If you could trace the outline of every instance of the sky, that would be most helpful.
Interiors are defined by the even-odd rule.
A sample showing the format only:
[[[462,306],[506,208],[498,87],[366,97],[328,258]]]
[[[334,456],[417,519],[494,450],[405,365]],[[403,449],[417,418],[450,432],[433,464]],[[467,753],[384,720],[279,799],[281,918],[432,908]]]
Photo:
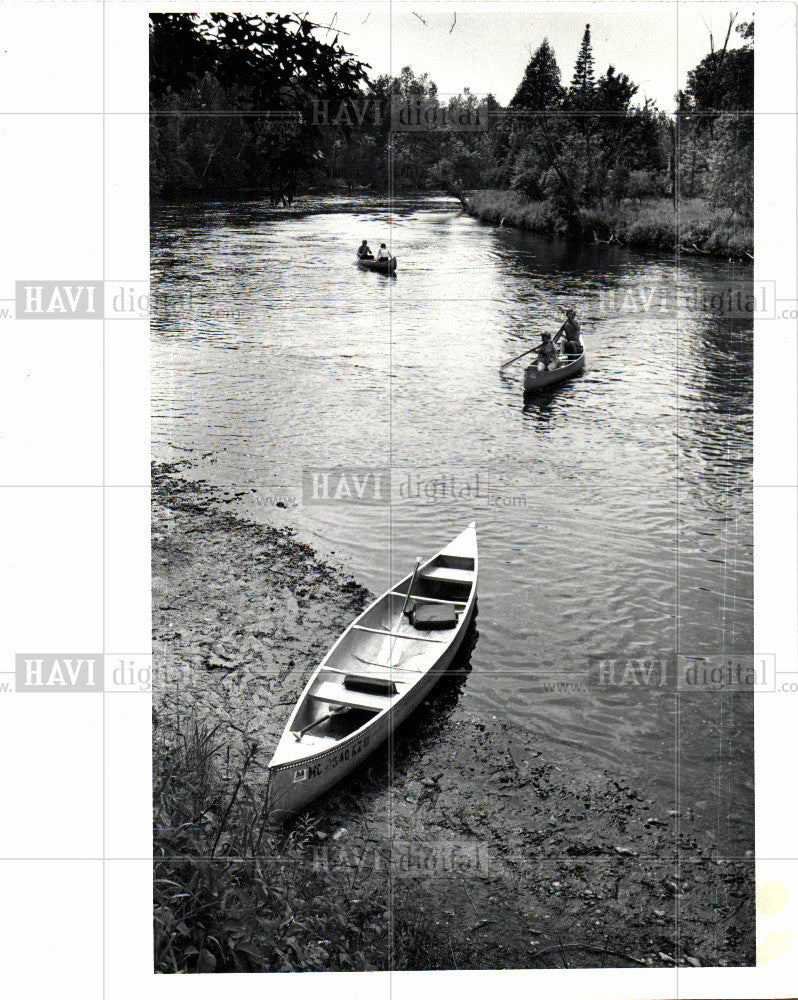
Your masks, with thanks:
[[[398,72],[408,64],[418,75],[427,71],[442,95],[460,92],[467,86],[479,96],[491,92],[503,104],[511,100],[533,52],[546,36],[554,51],[565,85],[570,82],[586,23],[590,22],[596,79],[612,65],[639,86],[639,97],[651,97],[662,110],[673,111],[676,91],[685,86],[687,74],[710,50],[710,28],[718,48],[723,43],[730,13],[738,13],[737,23],[752,19],[754,10],[721,0],[715,3],[628,1],[616,4],[571,2],[514,4],[485,0],[463,4],[406,5],[397,1],[386,3],[313,4],[306,10],[313,21],[341,29],[340,41],[348,50],[371,66],[370,76]],[[732,31],[730,47],[740,46],[739,36]]]

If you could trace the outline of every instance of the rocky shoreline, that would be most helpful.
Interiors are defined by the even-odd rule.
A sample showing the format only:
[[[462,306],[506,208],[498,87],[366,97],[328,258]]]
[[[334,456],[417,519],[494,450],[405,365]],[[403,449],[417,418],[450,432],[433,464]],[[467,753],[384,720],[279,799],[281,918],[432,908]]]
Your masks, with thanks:
[[[347,783],[318,802],[292,842],[310,871],[347,886],[352,906],[367,898],[384,900],[392,916],[386,967],[485,969],[547,967],[734,966],[754,964],[754,857],[724,858],[694,828],[690,818],[642,797],[621,776],[592,771],[569,759],[567,750],[492,717],[482,719],[466,711],[459,696],[469,672],[469,647],[418,712]],[[160,738],[198,724],[213,727],[229,770],[246,758],[255,795],[261,789],[271,751],[310,669],[371,595],[347,575],[322,561],[288,530],[257,525],[231,514],[226,498],[203,483],[184,480],[178,465],[153,466],[152,533],[155,728]],[[366,956],[351,967],[379,968]],[[281,967],[264,962],[252,968]]]

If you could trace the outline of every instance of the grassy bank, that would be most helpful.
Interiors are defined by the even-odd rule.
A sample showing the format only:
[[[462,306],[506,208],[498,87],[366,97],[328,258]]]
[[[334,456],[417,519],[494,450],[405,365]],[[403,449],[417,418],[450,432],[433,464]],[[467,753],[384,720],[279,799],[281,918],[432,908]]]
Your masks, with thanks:
[[[638,202],[624,201],[616,207],[581,210],[578,226],[586,240],[606,242],[646,250],[673,251],[679,246],[683,252],[746,259],[753,255],[753,222],[734,217],[730,209],[713,209],[701,199],[685,200],[680,203],[678,213],[674,212],[672,200],[661,198]],[[565,226],[551,203],[529,201],[515,191],[501,190],[481,190],[468,193],[468,213],[485,223],[508,225],[540,233],[553,234],[563,233]]]
[[[384,970],[416,968],[420,958],[429,967],[445,966],[449,953],[443,935],[423,913],[397,917],[391,906],[391,895],[385,882],[371,880],[360,885],[351,865],[329,865],[322,849],[327,836],[309,816],[287,829],[270,827],[265,814],[263,788],[250,767],[258,748],[253,746],[243,760],[232,765],[225,748],[230,737],[221,726],[209,728],[192,720],[180,731],[154,730],[154,926],[155,970],[162,973]]]

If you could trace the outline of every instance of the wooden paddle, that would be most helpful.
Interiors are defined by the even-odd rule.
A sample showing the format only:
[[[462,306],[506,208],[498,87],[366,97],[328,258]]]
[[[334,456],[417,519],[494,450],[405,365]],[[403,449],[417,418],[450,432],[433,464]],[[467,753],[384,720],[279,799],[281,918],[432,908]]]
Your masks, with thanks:
[[[541,343],[528,350],[504,363],[500,366],[500,370],[523,357],[532,352],[540,349],[543,345]],[[577,357],[580,355],[565,355],[571,357]],[[555,342],[555,346],[557,345],[553,338],[553,342]]]
[[[504,363],[500,366],[500,370],[530,353],[540,348],[543,344],[539,344],[532,348],[515,357]]]
[[[300,741],[303,735],[320,724],[346,711],[352,710],[350,706],[341,706],[332,710],[325,715],[307,725],[300,730],[292,732],[297,741]]]
[[[416,562],[406,597],[402,609],[402,617],[407,613],[407,607],[413,593],[413,589],[421,562],[421,557],[417,557]]]

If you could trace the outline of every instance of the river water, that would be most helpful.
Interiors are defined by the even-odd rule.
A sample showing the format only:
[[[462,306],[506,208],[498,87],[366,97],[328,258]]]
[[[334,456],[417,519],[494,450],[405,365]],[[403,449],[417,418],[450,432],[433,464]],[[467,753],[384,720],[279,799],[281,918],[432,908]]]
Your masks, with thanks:
[[[467,710],[498,717],[566,744],[588,762],[633,780],[665,810],[680,809],[726,852],[753,847],[753,707],[750,695],[675,690],[673,656],[730,657],[753,653],[752,446],[752,322],[727,316],[717,297],[752,280],[748,266],[703,258],[639,254],[619,247],[575,246],[508,229],[482,226],[445,198],[397,201],[327,198],[281,213],[254,202],[155,205],[152,222],[152,437],[156,461],[189,459],[191,472],[228,492],[235,508],[258,521],[290,525],[376,593],[471,522],[477,521],[480,548],[479,635],[462,699]],[[534,401],[520,391],[524,360],[500,371],[500,365],[561,323],[567,306],[576,308],[587,346],[586,374]],[[355,247],[365,236],[373,248],[385,239],[400,259],[395,278],[361,271],[353,264]]]

